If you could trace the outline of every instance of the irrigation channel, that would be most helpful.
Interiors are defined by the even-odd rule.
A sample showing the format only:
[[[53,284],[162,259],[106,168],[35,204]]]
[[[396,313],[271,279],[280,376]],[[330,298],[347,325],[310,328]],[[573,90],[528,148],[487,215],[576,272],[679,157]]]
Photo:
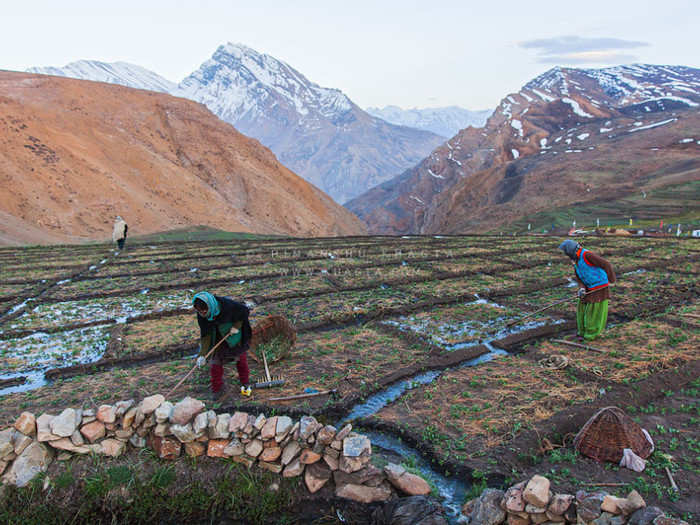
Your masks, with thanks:
[[[411,458],[410,462],[416,466],[424,477],[428,479],[436,486],[450,523],[454,524],[462,522],[461,508],[470,486],[466,481],[457,476],[447,477],[435,469],[429,460],[422,456],[419,452],[396,437],[383,432],[371,431],[362,431],[370,438],[373,445],[391,455],[395,455],[401,458]],[[346,423],[361,420],[376,414],[383,408],[396,400],[408,390],[432,383],[451,368],[449,367],[438,370],[431,370],[397,382],[370,396],[364,401],[354,406],[347,415],[336,424],[336,428],[340,428]],[[485,339],[443,346],[446,350],[453,351],[473,346],[484,345],[489,351],[452,368],[456,369],[477,366],[509,353],[491,346],[491,342],[544,325],[544,321],[522,323],[524,324],[509,329],[502,328],[490,334]],[[502,306],[482,299],[467,304],[488,304],[495,307],[502,308]],[[408,324],[400,323],[399,330],[414,329]],[[490,324],[499,324],[503,322],[503,318],[498,318]],[[465,333],[475,332],[475,329],[465,329]],[[555,319],[554,323],[564,322]]]

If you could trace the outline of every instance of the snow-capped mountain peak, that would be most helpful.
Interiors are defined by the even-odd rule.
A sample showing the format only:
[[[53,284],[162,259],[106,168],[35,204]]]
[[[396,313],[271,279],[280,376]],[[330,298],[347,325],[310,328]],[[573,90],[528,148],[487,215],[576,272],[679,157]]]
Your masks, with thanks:
[[[472,111],[456,106],[433,108],[423,108],[403,109],[397,106],[390,105],[383,108],[371,107],[365,110],[375,117],[381,118],[393,124],[412,127],[432,132],[445,137],[452,137],[460,130],[470,126],[483,127],[493,110]]]
[[[55,67],[37,67],[27,68],[27,72],[89,80],[116,84],[134,88],[169,93],[177,88],[176,84],[153,72],[140,66],[124,62],[117,62],[111,63],[89,60],[79,60],[59,68]]]
[[[260,53],[242,44],[228,43],[219,47],[208,61],[203,63],[199,69],[182,81],[177,94],[203,102],[217,114],[226,114],[226,119],[236,121],[243,117],[254,118],[254,114],[262,111],[271,98],[277,98],[279,102],[284,101],[306,120],[312,121],[317,115],[332,120],[340,118],[352,108],[352,103],[340,90],[321,87],[310,81],[296,70],[284,62],[264,53]]]

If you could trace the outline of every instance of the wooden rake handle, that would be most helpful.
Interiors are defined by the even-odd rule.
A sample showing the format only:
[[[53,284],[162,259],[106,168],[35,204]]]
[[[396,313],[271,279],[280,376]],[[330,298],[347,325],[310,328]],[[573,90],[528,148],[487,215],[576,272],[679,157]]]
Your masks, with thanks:
[[[198,367],[196,363],[192,368],[168,393],[165,397],[167,400]],[[204,357],[206,359],[231,335],[238,333],[239,330],[234,327],[232,327],[228,334],[221,339]]]

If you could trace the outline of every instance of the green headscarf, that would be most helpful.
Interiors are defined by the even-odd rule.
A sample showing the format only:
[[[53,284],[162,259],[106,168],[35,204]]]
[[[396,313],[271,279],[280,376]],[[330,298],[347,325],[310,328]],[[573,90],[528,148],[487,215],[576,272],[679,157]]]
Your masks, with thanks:
[[[201,291],[203,292],[199,292],[193,297],[192,302],[194,305],[195,300],[199,299],[206,303],[208,310],[206,319],[211,322],[215,317],[219,315],[220,311],[220,306],[214,295],[205,291]]]

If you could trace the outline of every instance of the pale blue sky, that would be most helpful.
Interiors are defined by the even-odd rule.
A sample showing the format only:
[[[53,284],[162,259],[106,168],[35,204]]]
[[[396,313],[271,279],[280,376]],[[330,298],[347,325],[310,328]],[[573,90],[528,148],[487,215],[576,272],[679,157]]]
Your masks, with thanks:
[[[31,2],[3,2],[0,69],[21,70],[33,66],[60,66],[79,59],[132,62],[177,82],[197,68],[223,42],[241,43],[283,60],[322,86],[340,88],[362,107],[392,104],[407,107],[458,105],[471,109],[492,108],[502,97],[554,65],[597,67],[634,62],[700,67],[700,2],[693,0],[627,0],[545,1],[393,0],[199,1],[123,0],[119,2],[64,0],[35,0]]]

